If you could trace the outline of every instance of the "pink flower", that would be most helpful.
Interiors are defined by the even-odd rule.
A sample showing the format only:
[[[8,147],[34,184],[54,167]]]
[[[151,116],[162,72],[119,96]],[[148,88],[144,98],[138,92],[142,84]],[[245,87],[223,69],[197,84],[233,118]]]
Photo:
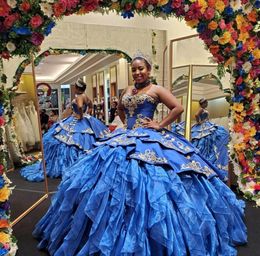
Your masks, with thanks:
[[[0,166],[0,172],[4,170],[4,167],[1,163]]]
[[[43,20],[40,15],[36,14],[38,15],[33,16],[30,21],[30,23],[31,27],[35,29],[36,28],[40,26],[43,22]]]
[[[8,15],[11,10],[10,6],[6,3],[6,0],[0,0],[0,18],[1,16],[3,17],[8,16]]]
[[[61,16],[66,10],[66,5],[64,5],[64,4],[60,2],[57,2],[53,4],[53,7],[54,15],[57,17]]]
[[[223,31],[226,27],[226,25],[224,20],[222,18],[221,21],[219,22],[219,26]]]
[[[8,60],[10,57],[10,53],[8,51],[4,51],[1,53],[1,57]],[[1,127],[1,123],[0,125]]]
[[[204,17],[208,20],[211,20],[215,15],[215,10],[213,8],[209,7],[208,7],[204,13]]]
[[[1,115],[0,117],[0,126],[3,126],[5,124],[5,120]]]
[[[182,0],[176,0],[172,2],[171,6],[172,8],[176,8],[176,9],[180,8],[182,4]]]
[[[41,33],[35,32],[33,32],[33,33],[30,40],[33,44],[37,46],[41,45],[42,41],[43,41],[44,37]]]

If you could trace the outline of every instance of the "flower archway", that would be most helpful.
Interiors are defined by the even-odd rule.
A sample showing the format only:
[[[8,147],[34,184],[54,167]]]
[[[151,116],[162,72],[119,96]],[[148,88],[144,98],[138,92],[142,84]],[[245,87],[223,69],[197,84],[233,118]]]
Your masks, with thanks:
[[[172,16],[185,19],[186,23],[197,31],[220,68],[225,69],[232,74],[230,103],[231,117],[230,131],[231,135],[230,153],[234,163],[240,189],[249,197],[255,199],[260,206],[260,181],[259,170],[260,158],[259,141],[260,137],[259,124],[260,118],[258,105],[260,82],[258,78],[260,74],[260,45],[259,32],[260,0],[110,0],[33,0],[0,0],[0,57],[6,59],[16,55],[25,56],[37,53],[45,36],[50,34],[56,20],[71,14],[85,14],[92,11],[104,13],[113,10],[125,18],[130,18],[137,14],[151,15],[157,17],[168,17]],[[2,232],[8,233],[8,229],[5,225]]]

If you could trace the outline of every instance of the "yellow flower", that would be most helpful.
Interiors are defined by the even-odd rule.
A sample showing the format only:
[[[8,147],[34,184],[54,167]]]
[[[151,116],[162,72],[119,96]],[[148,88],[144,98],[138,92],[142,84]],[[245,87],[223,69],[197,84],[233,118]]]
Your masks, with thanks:
[[[238,40],[243,42],[244,44],[246,41],[249,37],[249,36],[248,32],[244,33],[240,33],[239,36]]]
[[[111,6],[111,9],[116,10],[120,10],[120,6],[118,2],[113,2]]]
[[[234,103],[232,107],[233,110],[237,112],[242,112],[244,109],[244,107],[242,103]]]
[[[228,43],[230,41],[231,37],[231,36],[230,32],[226,31],[225,31],[223,35],[219,38],[218,42],[223,45]]]
[[[251,127],[251,130],[250,128],[249,133],[250,137],[252,137],[256,135],[256,128],[255,127]]]
[[[245,22],[245,20],[243,16],[242,15],[238,15],[236,16],[237,28],[240,29]]]
[[[243,141],[242,143],[234,144],[234,147],[236,151],[243,151],[246,147],[246,145]]]
[[[201,7],[201,9],[200,10],[202,14],[203,14],[208,6],[207,2],[204,0],[198,0],[198,2]]]
[[[234,57],[230,57],[225,63],[224,65],[227,67],[227,66],[232,65],[232,63],[236,62],[235,61]]]
[[[196,19],[194,20],[186,21],[186,24],[191,27],[194,28],[192,27],[198,26],[196,25],[200,22]]]
[[[252,53],[255,58],[256,59],[260,59],[260,49],[256,49],[252,51]]]
[[[219,0],[217,0],[215,4],[215,8],[221,13],[224,11],[225,7],[225,5],[223,1]]]
[[[168,3],[169,0],[158,0],[158,4],[156,5],[161,6],[162,6]]]
[[[4,202],[5,201],[9,198],[10,194],[10,189],[9,189],[5,186],[1,189],[0,190],[0,202]]]
[[[0,232],[0,242],[3,244],[9,243],[10,241],[10,235],[3,232]]]

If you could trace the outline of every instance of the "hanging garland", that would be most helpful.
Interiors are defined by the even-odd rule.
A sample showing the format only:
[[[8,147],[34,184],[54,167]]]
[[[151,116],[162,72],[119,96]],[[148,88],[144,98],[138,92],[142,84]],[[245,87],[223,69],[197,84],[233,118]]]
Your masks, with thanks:
[[[260,121],[258,104],[259,98],[259,80],[257,79],[260,74],[260,53],[259,24],[260,0],[254,0],[135,0],[115,0],[109,1],[87,0],[0,0],[0,57],[7,59],[14,55],[25,56],[38,52],[44,37],[51,33],[57,19],[74,13],[83,14],[93,11],[104,13],[113,10],[125,18],[131,18],[136,13],[166,18],[172,16],[185,19],[187,25],[196,29],[207,48],[213,56],[213,61],[218,62],[220,72],[227,68],[233,78],[231,82],[232,87],[230,100],[231,110],[231,131],[232,143],[231,147],[233,159],[238,165],[241,170],[236,170],[239,180],[240,189],[260,204],[260,184],[259,171],[260,157],[259,142],[260,136],[259,125]]]

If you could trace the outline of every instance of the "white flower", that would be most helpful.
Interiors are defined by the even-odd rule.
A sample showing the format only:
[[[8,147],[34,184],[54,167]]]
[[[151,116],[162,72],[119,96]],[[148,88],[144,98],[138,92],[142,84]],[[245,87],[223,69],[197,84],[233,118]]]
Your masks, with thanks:
[[[189,11],[190,6],[189,5],[185,5],[184,7],[184,11],[187,12]]]
[[[256,201],[256,204],[259,208],[260,206],[260,199],[259,197]]]
[[[244,14],[248,14],[252,11],[253,7],[251,3],[246,3],[248,4],[244,4],[242,7],[243,12]]]
[[[46,0],[42,2],[50,3],[54,3],[55,0]]]
[[[241,1],[239,0],[231,0],[230,3],[230,5],[234,11],[236,11],[240,9],[241,9],[242,5],[241,6]]]
[[[114,3],[118,2],[118,0],[110,0]]]
[[[41,3],[40,6],[42,11],[46,16],[51,17],[53,14],[52,6],[48,3]]]
[[[251,71],[252,66],[250,62],[248,61],[246,62],[242,65],[242,67],[246,73],[249,73],[250,69]]]
[[[15,44],[11,43],[13,42],[9,42],[6,44],[6,48],[7,48],[9,52],[13,52],[16,48]]]
[[[251,126],[249,122],[245,122],[243,125],[243,128],[247,130],[251,129]]]
[[[231,140],[233,144],[238,144],[243,142],[243,138],[244,138],[242,133],[231,133]]]
[[[15,8],[17,4],[17,1],[15,0],[7,0],[7,4],[12,8]]]
[[[147,10],[151,12],[152,10],[153,12],[154,6],[150,4],[151,5],[148,5],[147,9],[149,9]]]
[[[218,35],[214,35],[213,39],[212,37],[213,41],[218,41],[219,40],[219,36]]]

